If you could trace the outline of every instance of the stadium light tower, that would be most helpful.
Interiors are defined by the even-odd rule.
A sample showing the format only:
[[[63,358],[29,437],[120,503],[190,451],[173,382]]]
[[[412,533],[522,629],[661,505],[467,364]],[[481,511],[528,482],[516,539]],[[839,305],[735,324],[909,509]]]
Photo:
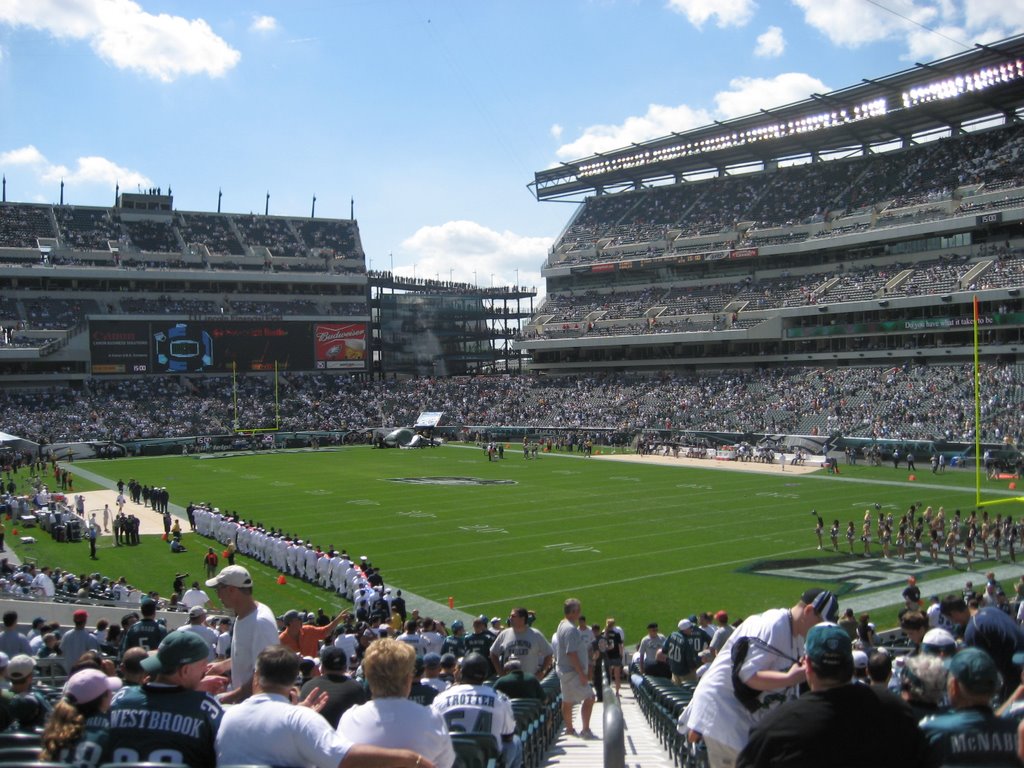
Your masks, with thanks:
[[[316,195],[314,194],[312,198],[312,203],[311,214],[310,218],[313,219],[315,218]]]

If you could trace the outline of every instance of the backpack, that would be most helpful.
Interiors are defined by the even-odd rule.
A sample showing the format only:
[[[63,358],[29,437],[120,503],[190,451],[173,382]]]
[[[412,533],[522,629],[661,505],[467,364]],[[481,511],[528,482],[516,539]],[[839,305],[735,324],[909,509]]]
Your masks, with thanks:
[[[731,648],[732,672],[732,679],[734,694],[739,702],[751,713],[758,711],[762,705],[759,698],[761,692],[753,688],[742,681],[739,674],[741,668],[749,652],[750,637],[741,637],[736,640]]]

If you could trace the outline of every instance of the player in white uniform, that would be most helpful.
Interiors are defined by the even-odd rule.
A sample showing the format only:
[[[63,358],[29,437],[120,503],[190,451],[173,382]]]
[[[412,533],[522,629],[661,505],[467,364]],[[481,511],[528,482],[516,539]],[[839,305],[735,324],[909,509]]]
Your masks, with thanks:
[[[318,554],[312,546],[307,546],[304,557],[304,578],[308,581],[315,581],[316,577],[316,565],[318,557]]]
[[[323,553],[315,560],[315,571],[317,583],[323,588],[328,588],[329,584],[330,559]]]

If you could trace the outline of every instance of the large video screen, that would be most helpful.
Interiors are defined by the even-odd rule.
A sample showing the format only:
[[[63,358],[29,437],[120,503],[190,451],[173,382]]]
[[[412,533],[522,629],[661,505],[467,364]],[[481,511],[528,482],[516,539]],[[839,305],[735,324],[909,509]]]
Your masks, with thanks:
[[[311,371],[329,369],[366,370],[366,327],[363,323],[224,321],[165,321],[92,321],[90,325],[90,349],[93,374],[128,374],[257,372],[279,370]]]

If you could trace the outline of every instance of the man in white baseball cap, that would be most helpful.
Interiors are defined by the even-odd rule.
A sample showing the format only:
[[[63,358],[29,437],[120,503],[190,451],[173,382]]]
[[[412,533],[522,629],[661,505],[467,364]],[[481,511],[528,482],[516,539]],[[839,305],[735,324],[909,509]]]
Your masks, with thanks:
[[[238,565],[229,565],[213,578],[206,581],[206,586],[214,588],[221,604],[235,613],[235,623],[231,643],[231,658],[214,663],[207,672],[212,675],[230,675],[232,689],[218,696],[223,703],[237,703],[249,697],[252,692],[252,680],[257,656],[265,648],[278,643],[277,621],[273,612],[270,608],[254,599],[252,577],[247,569]]]

